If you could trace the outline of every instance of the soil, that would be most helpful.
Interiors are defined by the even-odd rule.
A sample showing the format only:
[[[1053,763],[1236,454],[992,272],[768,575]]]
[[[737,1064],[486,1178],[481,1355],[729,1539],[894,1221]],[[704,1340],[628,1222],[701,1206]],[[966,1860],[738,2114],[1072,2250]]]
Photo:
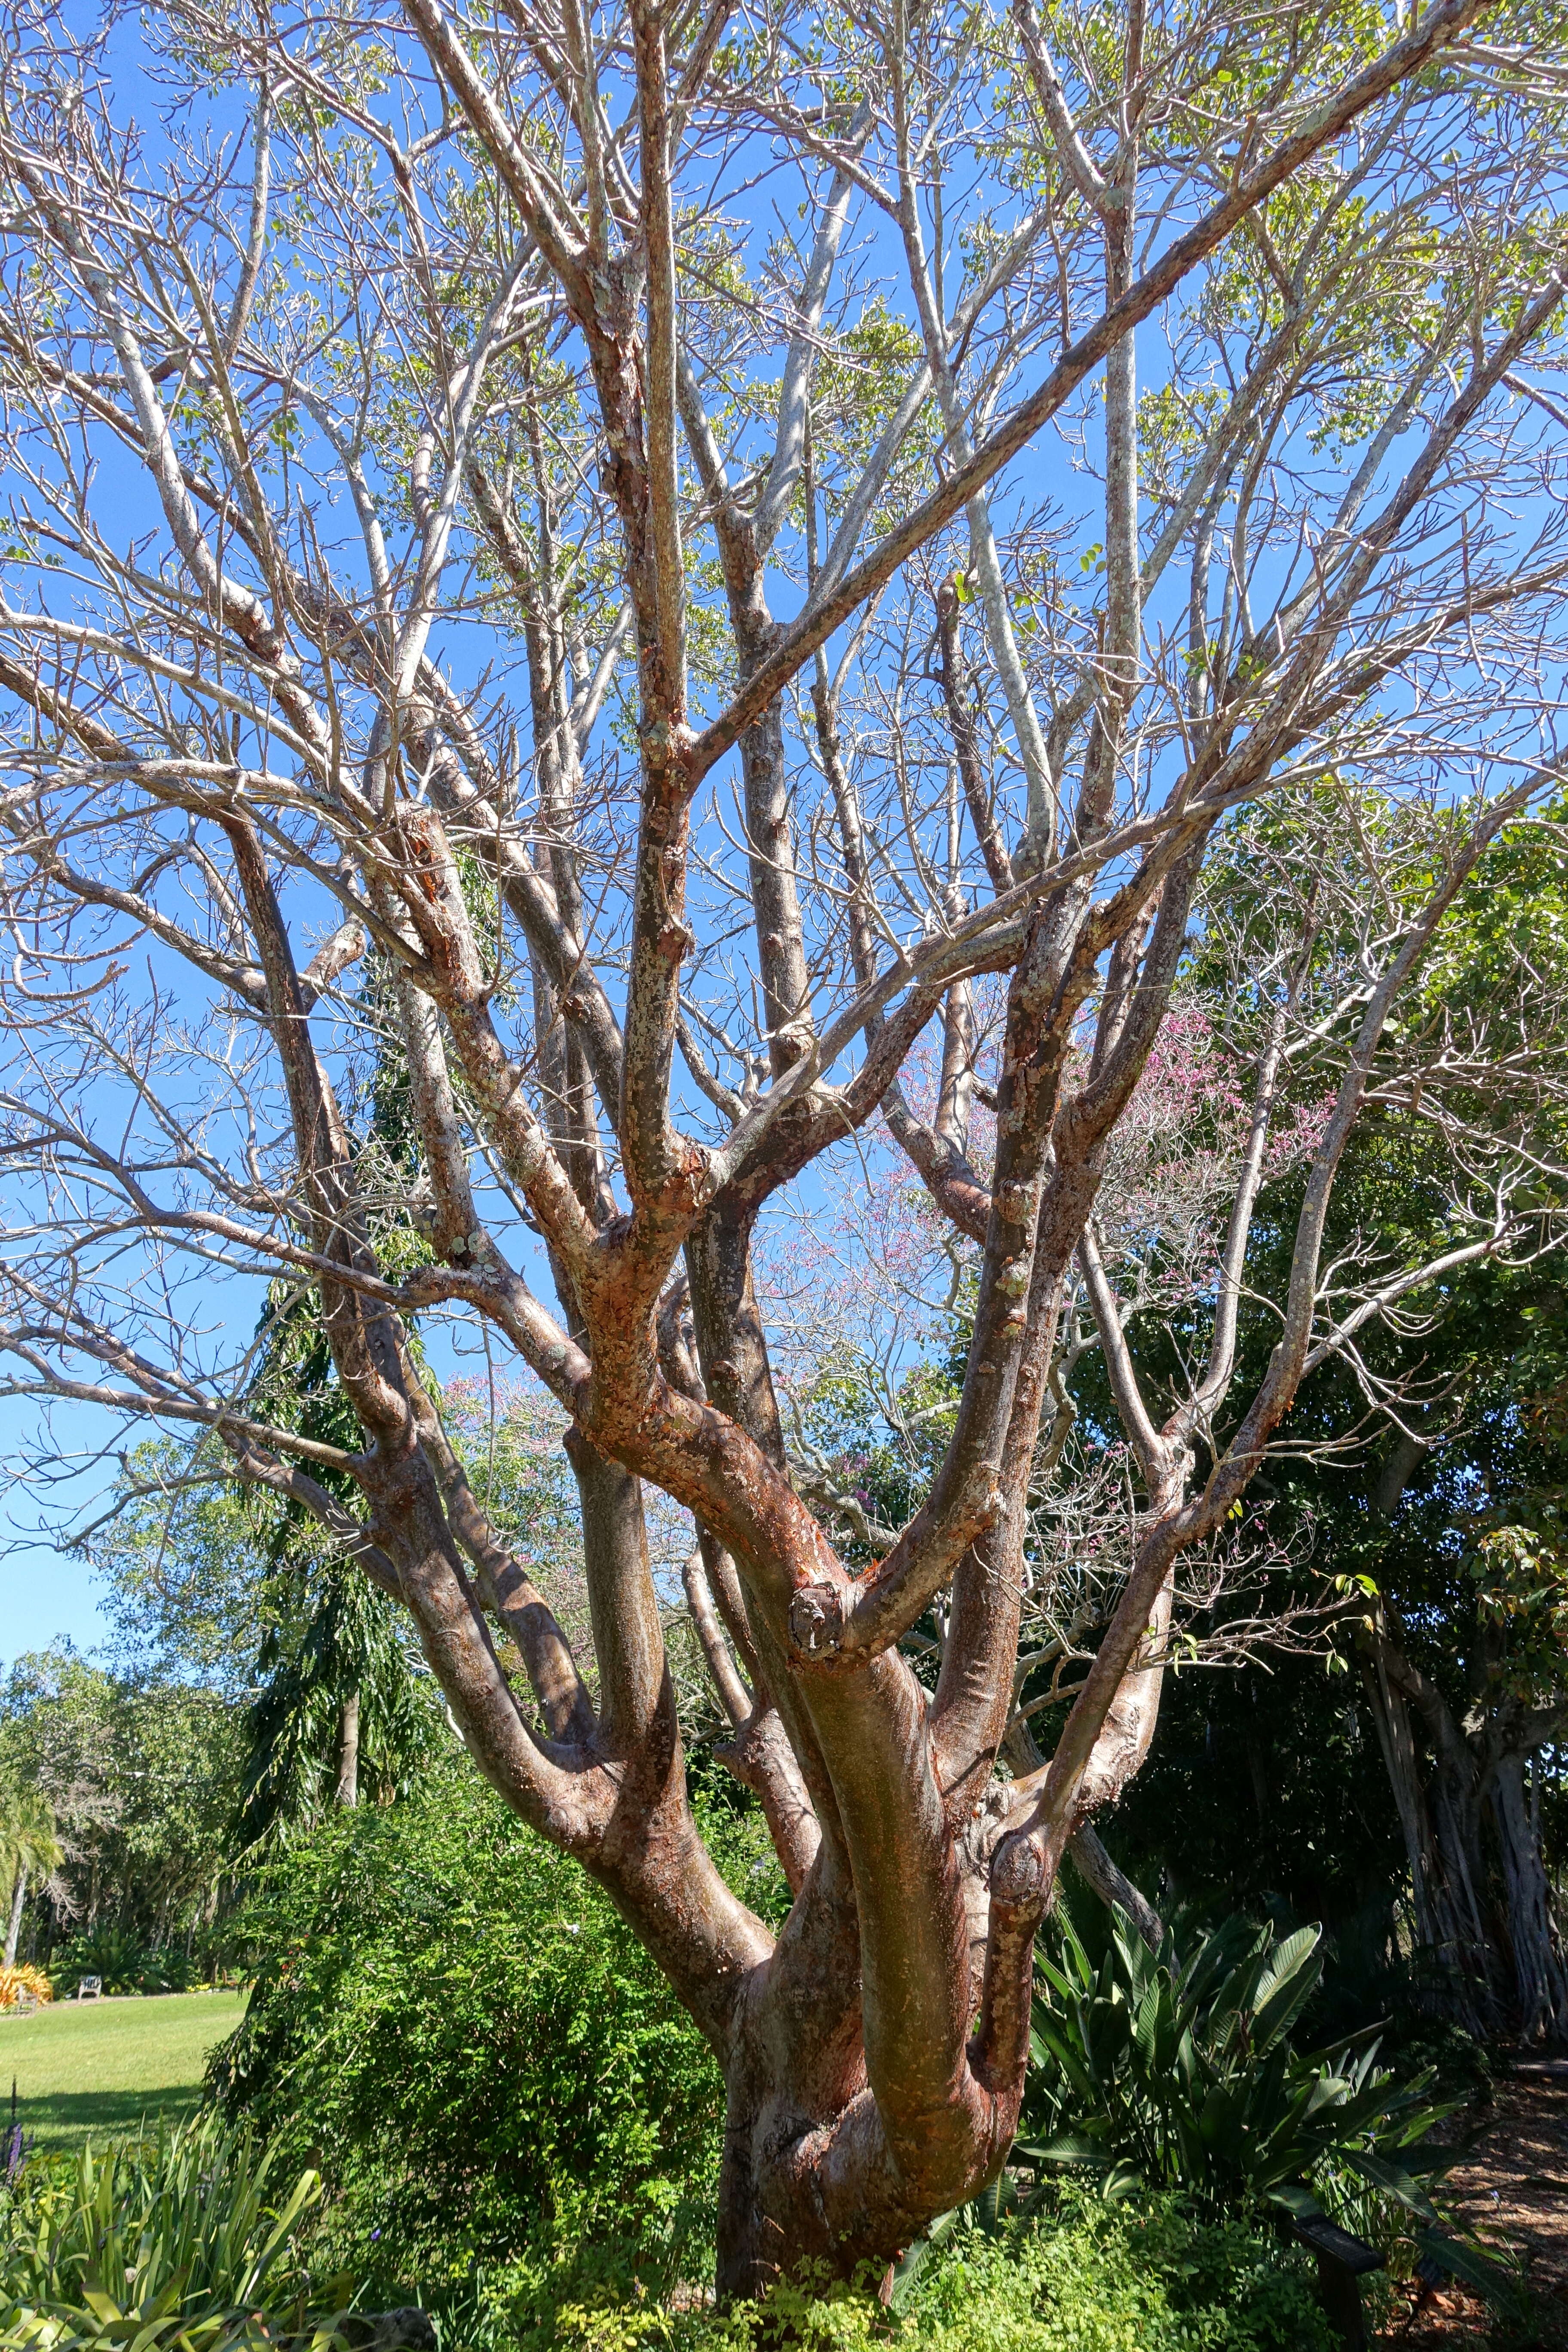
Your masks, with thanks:
[[[1402,2291],[1401,2307],[1376,2339],[1391,2352],[1458,2351],[1471,2346],[1480,2352],[1568,2352],[1568,2060],[1521,2062],[1497,2082],[1492,2100],[1474,2121],[1482,2126],[1475,2146],[1448,2179],[1447,2187],[1460,2218],[1482,2238],[1508,2244],[1520,2257],[1531,2306],[1529,2318],[1502,2321],[1470,2290],[1449,2284]]]

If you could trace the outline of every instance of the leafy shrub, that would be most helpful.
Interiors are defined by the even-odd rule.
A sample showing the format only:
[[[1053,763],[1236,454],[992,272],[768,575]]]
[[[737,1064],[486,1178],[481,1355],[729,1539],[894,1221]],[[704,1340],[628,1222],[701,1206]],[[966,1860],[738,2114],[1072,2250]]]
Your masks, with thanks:
[[[152,2139],[28,2162],[0,2210],[0,2344],[41,2352],[102,2352],[134,2341],[142,2352],[163,2345],[199,2352],[266,2344],[273,2319],[294,2334],[303,2329],[303,2278],[294,2245],[301,2222],[320,2192],[316,2176],[307,2170],[279,2194],[289,2177],[273,2151],[259,2148],[252,2133],[207,2116]]]
[[[47,1976],[40,1970],[26,1963],[7,1967],[0,1967],[0,2009],[14,2007],[21,1997],[27,1996],[41,2003],[53,2000],[54,1989]]]
[[[329,2190],[315,2261],[363,2279],[372,2300],[448,2304],[484,2273],[509,2301],[539,2312],[598,2273],[659,2290],[678,2274],[707,2275],[722,2118],[722,2084],[706,2045],[648,1957],[577,1865],[530,1832],[470,1771],[457,1764],[392,1807],[339,1814],[264,1867],[246,1918],[260,1962],[245,2022],[215,2056],[209,2081],[222,2104],[279,2138],[289,2163],[318,2163]],[[736,1820],[724,1831],[753,1901],[774,1871],[761,1826]]]
[[[1124,2183],[1181,2189],[1209,2213],[1272,2206],[1298,2215],[1319,2210],[1314,2193],[1346,2173],[1435,2223],[1424,2182],[1456,2158],[1426,2137],[1447,2107],[1429,2100],[1429,2074],[1402,2085],[1375,2064],[1376,2044],[1367,2033],[1332,2049],[1298,2054],[1289,2035],[1317,1987],[1322,1966],[1319,1930],[1306,1927],[1278,1942],[1273,1928],[1232,1917],[1211,1928],[1177,1916],[1158,1952],[1118,1913],[1098,1969],[1065,1906],[1037,1969],[1029,2115],[1033,2138],[1017,2152],[1040,2163],[1094,2163],[1111,2191]]]
[[[67,1945],[50,1971],[56,1990],[68,1998],[75,1994],[83,1977],[98,1976],[105,1994],[184,1992],[199,1980],[202,1973],[196,1962],[180,1947],[147,1950],[126,1930],[110,1927],[75,1937]]]
[[[1236,2222],[1204,2222],[1167,2198],[1148,2198],[1121,2208],[1069,2192],[1055,2213],[1017,2232],[959,2237],[947,2259],[934,2263],[911,2295],[906,2326],[931,2352],[1326,2352],[1334,2340],[1316,2303],[1311,2265],[1282,2246],[1272,2232]]]
[[[49,1970],[56,1990],[68,1998],[75,1994],[83,1977],[99,1977],[104,1993],[118,1995],[188,1990],[198,1971],[184,1953],[177,1949],[149,1951],[127,1930],[108,1927],[71,1938]]]
[[[110,1927],[74,1937],[53,1959],[49,1972],[58,1994],[67,1998],[74,1996],[83,1977],[99,1977],[105,1993],[122,1994],[135,1990],[135,1980],[145,1958],[142,1948],[135,1938],[124,1930]]]
[[[147,1994],[164,1992],[176,1993],[189,1990],[202,1979],[203,1971],[193,1957],[180,1947],[166,1947],[145,1955],[136,1980],[137,1990]]]
[[[1264,2228],[1198,2221],[1169,2197],[1143,2197],[1114,2206],[1068,2186],[1056,2192],[1052,2210],[1023,2228],[957,2231],[933,2258],[901,2311],[888,2313],[867,2288],[819,2296],[783,2288],[765,2305],[723,2313],[621,2305],[563,2310],[555,2342],[587,2352],[756,2352],[782,2343],[817,2352],[856,2352],[887,2342],[901,2352],[1331,2352],[1336,2340],[1315,2300],[1309,2263]]]

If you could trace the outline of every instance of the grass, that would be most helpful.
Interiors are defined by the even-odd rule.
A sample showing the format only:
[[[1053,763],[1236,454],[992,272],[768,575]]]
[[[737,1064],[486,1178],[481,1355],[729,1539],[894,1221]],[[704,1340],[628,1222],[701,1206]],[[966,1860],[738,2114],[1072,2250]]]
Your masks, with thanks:
[[[41,2150],[70,2148],[90,2136],[95,2142],[135,2130],[144,2119],[174,2121],[195,2108],[208,2051],[237,2026],[245,2006],[245,1993],[224,1991],[57,2004],[27,2016],[0,2018],[0,2120],[9,2128],[11,2078],[16,2081],[16,2116],[30,2144]]]

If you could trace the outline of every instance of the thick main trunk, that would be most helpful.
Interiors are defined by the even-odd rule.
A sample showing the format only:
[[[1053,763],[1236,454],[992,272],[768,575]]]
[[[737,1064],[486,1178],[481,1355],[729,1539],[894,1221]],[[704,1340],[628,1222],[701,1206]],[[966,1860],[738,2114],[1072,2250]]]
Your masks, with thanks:
[[[868,2083],[854,1891],[831,1847],[824,1847],[767,1968],[755,1973],[738,2014],[727,2077],[726,2133],[719,2197],[717,2287],[721,2298],[756,2297],[790,2274],[841,2278],[879,2270],[903,2252],[938,2215],[973,2196],[999,2169],[1014,2135],[1024,2078],[1021,2063],[986,2136],[963,2127],[972,2109],[956,2077],[945,2101],[939,2095],[919,2140],[906,2145],[893,2135]],[[979,2006],[978,1966],[984,1948],[982,1937],[949,1990],[961,2035]],[[970,2043],[970,2061],[979,2065],[978,2043]]]

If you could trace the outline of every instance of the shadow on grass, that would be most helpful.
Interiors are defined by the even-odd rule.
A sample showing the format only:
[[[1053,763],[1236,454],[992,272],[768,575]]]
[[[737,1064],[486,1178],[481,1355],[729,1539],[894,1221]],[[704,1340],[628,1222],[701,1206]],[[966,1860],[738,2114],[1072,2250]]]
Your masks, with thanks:
[[[133,2134],[144,2124],[154,2129],[160,2122],[173,2124],[194,2111],[200,2096],[198,2085],[181,2085],[168,2088],[56,2094],[17,2101],[15,2114],[29,2145],[42,2152],[77,2147],[86,2138],[100,2142]],[[0,2120],[9,2129],[11,2103],[0,2096]]]

